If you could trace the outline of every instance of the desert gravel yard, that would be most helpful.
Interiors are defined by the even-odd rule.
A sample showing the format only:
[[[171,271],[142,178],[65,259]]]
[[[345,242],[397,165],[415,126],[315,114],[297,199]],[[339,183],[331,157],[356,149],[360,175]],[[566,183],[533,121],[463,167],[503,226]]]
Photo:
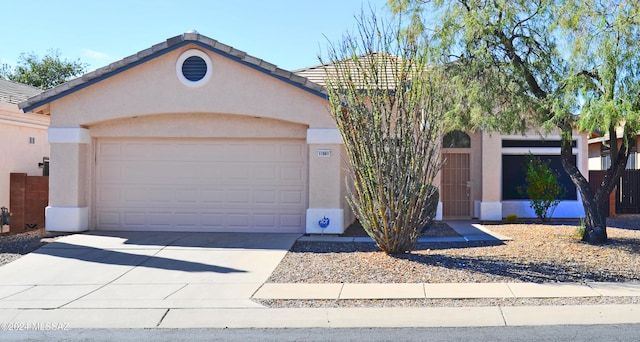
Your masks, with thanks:
[[[412,254],[392,256],[379,251],[373,243],[341,243],[297,242],[272,274],[268,281],[278,283],[423,283],[550,282],[616,282],[640,280],[640,216],[628,216],[608,220],[609,243],[602,246],[594,246],[582,243],[577,235],[578,224],[501,224],[484,226],[493,231],[514,239],[503,243],[438,243],[420,244]],[[563,298],[488,298],[466,299],[348,300],[254,300],[268,307],[382,307],[475,306],[568,305],[617,304],[640,304],[640,297],[567,297]]]
[[[47,232],[43,229],[39,229],[18,234],[13,234],[5,233],[0,236],[0,266],[11,262],[54,240],[64,234],[60,234]]]
[[[491,231],[511,237],[513,241],[498,242],[438,243],[419,244],[416,250],[409,254],[399,255],[388,255],[378,250],[374,243],[361,243],[297,242],[269,278],[269,282],[284,283],[409,283],[422,282],[429,283],[482,282],[591,282],[640,281],[640,217],[628,217],[609,221],[608,227],[609,242],[602,246],[594,246],[581,242],[577,234],[577,225],[508,224],[486,225]]]

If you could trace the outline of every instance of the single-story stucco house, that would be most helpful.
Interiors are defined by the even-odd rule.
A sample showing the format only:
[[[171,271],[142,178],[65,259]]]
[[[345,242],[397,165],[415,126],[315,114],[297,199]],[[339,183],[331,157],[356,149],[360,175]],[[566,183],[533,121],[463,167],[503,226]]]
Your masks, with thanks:
[[[156,230],[324,233],[341,233],[355,218],[346,201],[346,171],[342,164],[345,155],[341,137],[329,112],[326,91],[314,68],[290,72],[195,32],[188,32],[33,97],[19,105],[26,111],[50,115],[49,141],[51,145],[50,194],[46,228],[53,231],[114,230]],[[443,138],[448,145],[442,152],[447,161],[439,179],[442,197],[437,218],[478,218],[484,220],[499,220],[512,212],[520,216],[534,216],[527,201],[517,197],[512,188],[521,178],[509,176],[520,171],[510,169],[528,152],[550,156],[559,155],[559,136],[550,135],[542,141],[536,133],[528,137],[481,133],[452,132]],[[578,196],[574,196],[562,202],[555,216],[578,217],[583,210]],[[574,149],[580,170],[587,172],[587,145],[585,136],[577,135]]]
[[[11,212],[10,203],[10,173],[25,173],[31,176],[40,176],[44,173],[42,167],[43,158],[49,158],[49,145],[47,141],[47,132],[50,116],[28,112],[24,113],[17,105],[28,98],[41,93],[40,89],[27,85],[6,80],[0,78],[0,138],[2,153],[0,163],[0,207],[7,207]]]

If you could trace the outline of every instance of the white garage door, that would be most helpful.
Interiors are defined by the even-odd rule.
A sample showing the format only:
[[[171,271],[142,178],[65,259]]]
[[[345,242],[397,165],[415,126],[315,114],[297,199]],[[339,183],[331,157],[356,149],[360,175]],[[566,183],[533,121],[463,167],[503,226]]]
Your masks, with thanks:
[[[306,182],[306,144],[300,140],[245,139],[237,140],[180,140],[162,139],[146,140],[98,139],[96,154],[96,196],[95,207],[97,228],[103,230],[153,230],[261,232],[304,232],[307,191]]]

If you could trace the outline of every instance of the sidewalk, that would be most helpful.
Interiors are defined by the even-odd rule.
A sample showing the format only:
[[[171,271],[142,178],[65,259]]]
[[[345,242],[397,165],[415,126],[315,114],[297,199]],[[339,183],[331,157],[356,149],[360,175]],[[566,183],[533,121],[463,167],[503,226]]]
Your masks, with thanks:
[[[337,283],[333,284],[277,283],[265,283],[252,297],[256,299],[329,300],[364,299],[467,299],[490,298],[544,298],[577,297],[640,297],[640,282],[633,282],[621,283],[592,282],[583,284],[575,283],[448,283],[434,284],[430,283],[346,284]]]

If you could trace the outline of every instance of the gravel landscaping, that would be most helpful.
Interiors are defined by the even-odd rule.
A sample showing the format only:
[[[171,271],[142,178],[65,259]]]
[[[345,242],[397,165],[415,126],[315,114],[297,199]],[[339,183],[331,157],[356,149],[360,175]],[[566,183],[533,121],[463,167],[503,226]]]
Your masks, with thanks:
[[[425,283],[546,282],[616,282],[640,280],[640,216],[627,216],[608,220],[609,243],[602,246],[594,246],[581,242],[577,234],[578,224],[563,223],[557,224],[537,224],[533,223],[484,225],[493,232],[512,237],[513,241],[500,242],[454,243],[433,243],[419,244],[411,254],[389,255],[379,251],[373,243],[297,242],[270,276],[268,282],[281,283]],[[551,305],[629,303],[640,303],[639,297],[618,297],[601,298],[588,298],[514,299],[424,300],[332,301],[265,300],[258,302],[271,307],[403,306],[518,305]]]
[[[467,282],[554,282],[629,281],[640,280],[640,232],[638,218],[634,217],[626,221],[619,219],[608,228],[609,242],[602,246],[594,246],[581,242],[577,234],[578,225],[507,224],[485,225],[491,231],[511,237],[514,241],[498,242],[435,243],[419,244],[411,254],[389,255],[379,251],[375,244],[363,243],[297,242],[269,278],[269,282],[284,283],[411,283],[417,282],[436,283]]]
[[[7,264],[15,260],[56,239],[61,235],[47,232],[43,229],[39,229],[23,233],[17,234],[4,233],[0,235],[0,266]]]

